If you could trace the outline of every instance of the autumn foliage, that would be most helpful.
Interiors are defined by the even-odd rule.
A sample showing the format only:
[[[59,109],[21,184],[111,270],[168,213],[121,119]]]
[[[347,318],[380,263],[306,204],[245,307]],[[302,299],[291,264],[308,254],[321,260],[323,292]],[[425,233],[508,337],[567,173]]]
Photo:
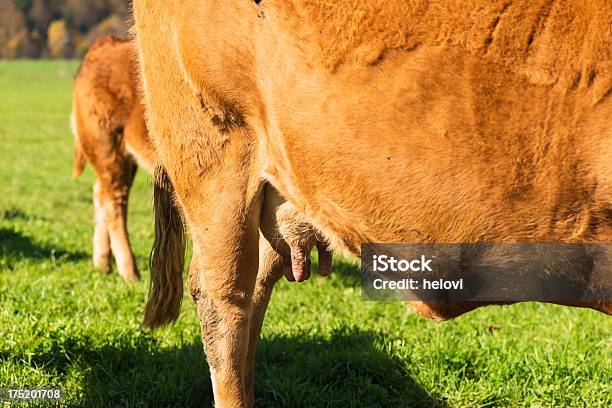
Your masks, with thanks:
[[[66,58],[82,56],[98,36],[112,34],[125,38],[129,20],[130,0],[0,0],[0,58]]]

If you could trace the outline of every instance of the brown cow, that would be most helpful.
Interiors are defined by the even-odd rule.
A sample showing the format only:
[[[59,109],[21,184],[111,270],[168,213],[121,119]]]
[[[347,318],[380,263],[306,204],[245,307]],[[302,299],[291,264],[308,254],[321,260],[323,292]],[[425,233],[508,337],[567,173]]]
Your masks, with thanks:
[[[134,11],[149,124],[161,161],[174,185],[178,202],[189,223],[196,249],[189,284],[198,306],[217,406],[234,407],[252,404],[251,373],[245,363],[254,337],[249,331],[249,313],[257,268],[257,212],[262,201],[261,184],[267,179],[335,246],[359,256],[361,244],[377,242],[483,243],[526,242],[610,242],[612,238],[612,31],[612,3],[608,0],[513,1],[375,0],[365,2],[312,0],[204,1],[159,2],[154,0],[134,0]],[[436,319],[452,318],[480,304],[420,303],[418,311]],[[163,280],[181,273],[158,263],[152,273]],[[164,323],[164,303],[149,303],[148,313]],[[610,301],[585,306],[611,312]],[[159,259],[172,259],[181,254],[159,253]],[[176,302],[168,292],[157,300]]]
[[[109,258],[112,249],[120,275],[129,281],[140,280],[130,245],[126,225],[128,195],[138,164],[150,172],[156,160],[155,151],[147,131],[137,78],[134,43],[108,36],[96,41],[87,54],[76,76],[73,91],[72,125],[75,141],[74,176],[80,176],[87,160],[93,165],[96,175],[93,198],[95,211],[94,253],[93,258],[94,265],[106,272],[110,272]],[[267,218],[261,221],[262,229],[276,251],[284,255],[284,271],[288,281],[304,281],[310,277],[310,250],[316,243],[321,258],[320,271],[324,276],[329,274],[331,266],[331,254],[317,236],[316,232],[299,214],[295,208],[281,198],[273,188],[267,188],[265,213]],[[163,211],[163,206],[172,207],[171,202],[158,204],[158,211]],[[272,273],[265,269],[263,275]]]

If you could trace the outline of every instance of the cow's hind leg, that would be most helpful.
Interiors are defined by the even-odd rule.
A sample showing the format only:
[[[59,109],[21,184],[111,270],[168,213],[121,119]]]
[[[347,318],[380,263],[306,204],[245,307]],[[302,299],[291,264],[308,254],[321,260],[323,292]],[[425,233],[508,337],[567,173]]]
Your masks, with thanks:
[[[261,237],[259,246],[260,258],[258,275],[252,302],[252,307],[250,313],[249,340],[246,365],[245,380],[245,387],[247,402],[246,406],[253,406],[254,400],[254,377],[256,350],[268,305],[274,286],[283,275],[283,262],[281,257],[270,245],[268,241]]]
[[[218,252],[206,248],[203,252],[193,253],[198,259],[199,268],[196,275],[190,277],[190,289],[195,298],[201,325],[201,335],[210,370],[217,407],[241,407],[247,405],[245,374],[247,370],[247,355],[249,346],[251,301],[255,285],[258,263],[257,234],[243,242],[238,241],[231,244],[232,248]]]
[[[198,268],[198,261],[194,258],[191,263],[189,284],[192,296],[198,306],[202,327],[202,337],[212,376],[217,406],[241,406],[252,407],[254,403],[254,373],[256,348],[265,315],[274,285],[282,276],[282,261],[280,256],[268,243],[262,236],[259,243],[259,269],[250,307],[248,309],[248,322],[244,327],[234,326],[243,339],[249,340],[240,342],[242,347],[246,349],[246,358],[237,360],[237,365],[242,367],[236,370],[236,378],[243,383],[243,400],[238,399],[231,393],[224,392],[221,396],[221,390],[229,391],[223,379],[212,373],[213,369],[217,370],[225,364],[228,369],[232,365],[223,361],[223,349],[228,346],[219,344],[219,330],[210,327],[218,326],[222,320],[217,310],[213,305],[204,301],[198,281],[202,271]],[[241,374],[237,374],[239,370]]]
[[[263,322],[273,288],[283,274],[283,259],[266,238],[277,231],[274,224],[273,207],[266,205],[261,214],[262,233],[257,244],[259,253],[259,260],[257,272],[252,269],[254,260],[243,264],[238,270],[246,272],[246,276],[224,281],[231,284],[226,294],[214,294],[211,288],[206,289],[207,273],[202,264],[203,260],[198,242],[194,240],[194,255],[191,262],[189,276],[189,286],[192,299],[197,303],[202,327],[202,338],[211,371],[217,406],[253,406],[253,394],[255,353]],[[244,253],[253,256],[254,242],[243,247]],[[226,267],[233,264],[235,260],[226,253]],[[232,296],[231,287],[240,288],[232,293],[239,294],[238,298]],[[252,295],[247,299],[242,295],[252,290]],[[257,273],[255,285],[252,289],[254,274]],[[171,319],[177,318],[178,313],[173,313]],[[231,354],[238,352],[240,356]],[[223,280],[216,278],[218,282]],[[223,321],[229,321],[229,325]]]
[[[240,189],[228,189],[225,185],[214,180],[201,186],[199,191],[193,189],[189,201],[183,200],[185,215],[189,221],[194,247],[193,257],[189,280],[190,292],[196,303],[201,325],[201,335],[210,370],[217,407],[242,407],[248,404],[246,380],[253,292],[257,278],[259,251],[259,216],[261,209],[261,191],[254,191],[252,196]],[[232,180],[231,168],[219,172]]]

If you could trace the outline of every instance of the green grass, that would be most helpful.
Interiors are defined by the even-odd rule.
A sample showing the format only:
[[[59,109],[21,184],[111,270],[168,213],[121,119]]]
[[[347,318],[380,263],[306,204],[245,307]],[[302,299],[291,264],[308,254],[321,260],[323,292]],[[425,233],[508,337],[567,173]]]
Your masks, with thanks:
[[[91,192],[93,177],[90,167],[80,179],[71,179],[72,141],[68,124],[72,75],[78,64],[71,62],[0,62],[0,387],[61,386],[67,393],[62,406],[161,407],[211,406],[212,393],[193,304],[185,298],[182,316],[176,326],[153,333],[140,325],[149,279],[146,264],[152,239],[151,182],[145,173],[139,174],[131,196],[129,228],[144,282],[129,286],[115,274],[106,277],[90,266],[92,223]],[[318,277],[305,284],[280,283],[274,295],[258,351],[256,389],[257,406],[337,406],[341,407],[406,406],[490,407],[497,406],[553,406],[612,407],[612,319],[592,311],[537,304],[485,308],[441,325],[422,319],[398,303],[361,302],[357,268],[343,260],[335,260],[335,275],[327,281]]]

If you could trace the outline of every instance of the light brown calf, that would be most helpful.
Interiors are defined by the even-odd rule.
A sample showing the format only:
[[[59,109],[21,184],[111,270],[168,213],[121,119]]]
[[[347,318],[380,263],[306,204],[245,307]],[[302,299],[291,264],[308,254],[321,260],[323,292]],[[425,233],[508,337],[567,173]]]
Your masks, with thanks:
[[[139,274],[130,245],[127,230],[127,209],[129,193],[138,165],[150,171],[155,163],[155,153],[147,133],[140,93],[137,86],[136,57],[132,43],[108,36],[98,40],[90,49],[76,75],[73,90],[73,108],[71,120],[75,143],[74,176],[80,176],[88,160],[92,165],[97,176],[93,191],[93,198],[95,213],[95,226],[93,250],[93,264],[105,272],[111,272],[110,257],[112,251],[120,276],[129,281],[139,281]]]
[[[608,0],[507,1],[379,0],[357,2],[340,0],[180,1],[134,0],[134,13],[149,125],[160,159],[173,185],[189,225],[196,249],[189,284],[198,304],[203,340],[210,365],[217,407],[237,407],[251,404],[247,353],[254,340],[248,331],[258,266],[258,225],[263,183],[269,181],[334,245],[359,256],[361,244],[376,242],[442,243],[567,242],[605,243],[612,241],[612,31],[612,3]],[[480,304],[420,303],[418,311],[438,319],[452,318]],[[174,276],[181,271],[163,267],[161,261],[151,273],[158,276]],[[164,315],[163,303],[151,302],[147,313]],[[586,305],[610,313],[611,302]],[[158,296],[157,301],[172,302],[171,296]],[[166,251],[159,259],[176,256]]]

